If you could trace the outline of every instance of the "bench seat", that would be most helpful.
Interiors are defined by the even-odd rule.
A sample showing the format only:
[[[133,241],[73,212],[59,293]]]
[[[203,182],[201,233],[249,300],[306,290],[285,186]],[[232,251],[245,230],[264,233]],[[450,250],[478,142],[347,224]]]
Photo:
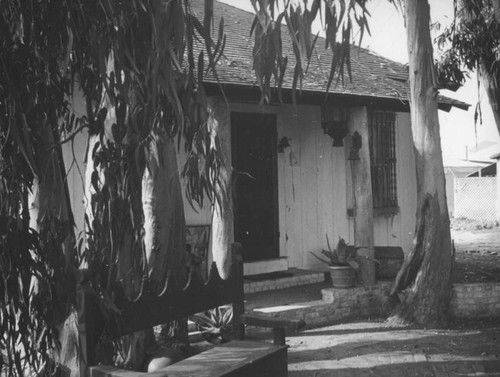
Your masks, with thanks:
[[[234,340],[210,349],[171,365],[156,372],[148,373],[129,371],[109,366],[95,366],[90,368],[90,377],[191,377],[251,377],[255,376],[262,377],[275,377],[287,376],[287,355],[286,346],[279,346],[262,342],[242,341]]]

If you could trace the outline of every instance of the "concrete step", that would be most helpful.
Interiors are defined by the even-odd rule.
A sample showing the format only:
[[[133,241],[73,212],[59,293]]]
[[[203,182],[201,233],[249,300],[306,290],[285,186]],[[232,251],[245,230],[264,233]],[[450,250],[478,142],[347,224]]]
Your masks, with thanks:
[[[265,274],[249,276],[245,276],[244,281],[244,290],[245,294],[248,294],[267,291],[280,290],[298,286],[320,283],[325,282],[325,276],[324,272],[314,271],[293,268],[282,272],[276,272]]]
[[[316,325],[317,320],[312,321],[313,317],[309,313],[314,313],[321,307],[326,305],[322,298],[322,290],[332,286],[324,281],[320,283],[308,284],[278,290],[259,292],[245,295],[245,308],[248,313],[255,313],[276,318],[293,319],[301,319],[306,320],[307,326]]]
[[[358,287],[346,289],[334,288],[329,284],[325,283],[312,284],[274,291],[257,293],[245,295],[246,311],[277,318],[290,319],[300,319],[305,321],[307,328],[329,325],[351,318],[358,317],[380,316],[386,314],[388,296],[391,286],[391,282],[380,282],[372,287]]]

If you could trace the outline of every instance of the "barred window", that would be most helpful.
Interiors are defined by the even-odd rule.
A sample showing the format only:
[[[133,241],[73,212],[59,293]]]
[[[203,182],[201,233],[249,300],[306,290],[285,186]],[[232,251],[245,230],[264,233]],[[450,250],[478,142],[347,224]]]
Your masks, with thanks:
[[[373,201],[374,209],[397,209],[398,205],[397,198],[396,157],[395,114],[387,112],[371,112],[369,116],[370,152]]]

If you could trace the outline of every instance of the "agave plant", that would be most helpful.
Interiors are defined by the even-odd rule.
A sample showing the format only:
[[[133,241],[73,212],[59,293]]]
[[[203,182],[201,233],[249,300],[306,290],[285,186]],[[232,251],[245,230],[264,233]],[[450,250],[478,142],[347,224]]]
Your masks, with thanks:
[[[198,313],[190,317],[191,320],[196,323],[198,329],[205,340],[211,343],[216,344],[224,343],[232,339],[232,328],[233,310],[231,306],[221,306],[204,312]]]
[[[336,248],[332,249],[327,235],[327,242],[328,250],[322,250],[321,254],[325,256],[326,258],[319,256],[312,252],[309,252],[316,258],[322,262],[330,266],[350,266],[357,271],[359,270],[359,264],[356,260],[357,254],[357,250],[363,247],[357,247],[350,245],[340,236]]]

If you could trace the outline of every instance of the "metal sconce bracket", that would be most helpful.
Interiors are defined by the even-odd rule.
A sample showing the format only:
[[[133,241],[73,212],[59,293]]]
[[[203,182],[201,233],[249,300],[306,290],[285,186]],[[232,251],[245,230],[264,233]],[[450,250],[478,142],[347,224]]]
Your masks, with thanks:
[[[361,150],[362,144],[362,140],[361,136],[358,131],[356,131],[352,134],[351,139],[351,146],[349,155],[348,160],[353,161],[360,160],[359,153],[360,148]]]

